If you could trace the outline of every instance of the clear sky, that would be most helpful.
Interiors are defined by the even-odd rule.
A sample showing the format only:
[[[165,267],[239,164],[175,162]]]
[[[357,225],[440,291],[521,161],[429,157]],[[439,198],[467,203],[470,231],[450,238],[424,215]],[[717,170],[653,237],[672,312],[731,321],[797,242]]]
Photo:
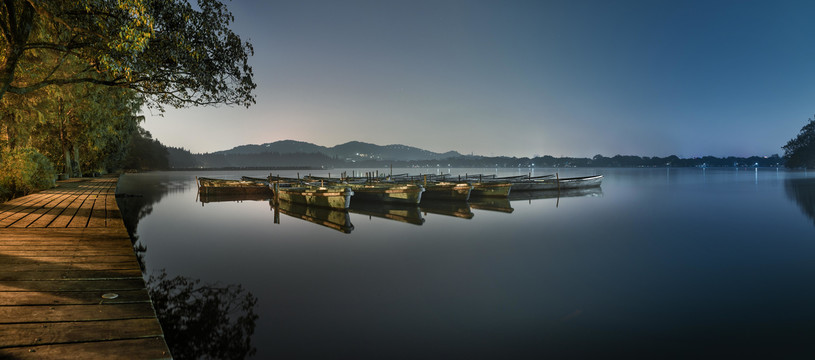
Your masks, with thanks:
[[[194,152],[212,152],[240,145],[290,139],[331,146],[355,140],[379,144],[404,144],[439,152],[452,150],[479,155],[552,156],[634,155],[651,156],[743,156],[775,154],[815,113],[815,1],[749,1],[569,0],[565,1],[431,0],[312,1],[308,0],[264,1],[235,0],[226,4],[236,17],[233,29],[256,48],[251,61],[255,75],[257,104],[248,109],[239,107],[168,109],[163,118],[148,115],[144,127],[166,145],[186,148]]]

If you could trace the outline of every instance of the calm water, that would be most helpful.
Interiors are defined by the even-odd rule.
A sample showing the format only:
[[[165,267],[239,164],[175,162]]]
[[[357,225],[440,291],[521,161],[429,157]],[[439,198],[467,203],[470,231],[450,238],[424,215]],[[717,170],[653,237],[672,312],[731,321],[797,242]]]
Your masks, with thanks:
[[[125,175],[117,191],[135,196],[120,198],[120,205],[141,246],[147,277],[165,271],[168,279],[178,277],[231,291],[209,294],[210,303],[235,306],[257,300],[253,318],[247,308],[235,310],[215,324],[201,325],[214,316],[205,301],[182,291],[174,304],[190,304],[166,329],[175,329],[176,349],[198,349],[200,355],[213,340],[200,332],[232,331],[224,344],[251,341],[256,358],[582,358],[812,357],[815,353],[815,182],[810,174],[771,169],[560,169],[561,176],[605,174],[602,190],[558,198],[524,199],[486,204],[439,204],[424,209],[356,209],[347,217],[354,229],[341,231],[291,216],[292,209],[278,213],[279,224],[268,201],[199,202],[193,176],[236,178],[242,175],[265,176],[267,172],[174,172]],[[166,281],[161,291],[178,293],[184,282]],[[229,358],[241,352],[220,344],[217,357]],[[496,169],[449,169],[453,173],[494,173]],[[418,173],[421,169],[394,169],[394,173]],[[399,221],[377,216],[387,210]],[[500,175],[513,175],[519,171],[498,169]],[[536,175],[555,172],[537,168]],[[307,215],[337,217],[313,212]]]

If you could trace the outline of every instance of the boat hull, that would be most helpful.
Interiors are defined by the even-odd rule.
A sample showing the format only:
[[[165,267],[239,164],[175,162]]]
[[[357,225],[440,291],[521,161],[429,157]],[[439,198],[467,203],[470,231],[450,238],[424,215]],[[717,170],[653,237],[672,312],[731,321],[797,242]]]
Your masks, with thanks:
[[[354,201],[391,203],[400,204],[411,204],[415,205],[419,203],[425,190],[422,186],[411,184],[399,184],[395,185],[385,184],[348,184],[347,186],[354,192]]]
[[[546,191],[559,190],[580,189],[596,187],[600,187],[604,176],[600,175],[595,176],[554,179],[547,179],[521,183],[514,183],[512,190],[515,191]]]
[[[469,199],[473,186],[466,183],[437,183],[433,184],[429,184],[425,187],[425,191],[422,196],[422,199],[429,200],[443,200],[466,201]]]
[[[342,187],[332,188],[323,187],[317,188],[295,187],[287,188],[278,188],[278,200],[299,204],[337,209],[347,209],[350,205],[351,198],[355,193],[349,188]]]
[[[199,193],[205,195],[267,195],[271,196],[272,192],[268,185],[260,182],[252,181],[232,180],[203,178],[197,178]]]
[[[472,197],[508,197],[513,184],[509,183],[492,183],[488,182],[486,183],[474,183],[473,188],[471,194]]]

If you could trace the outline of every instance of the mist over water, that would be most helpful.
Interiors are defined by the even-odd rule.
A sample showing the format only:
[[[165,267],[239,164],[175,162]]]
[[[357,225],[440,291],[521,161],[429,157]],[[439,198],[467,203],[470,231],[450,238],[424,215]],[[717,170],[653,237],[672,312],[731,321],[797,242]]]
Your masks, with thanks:
[[[815,276],[815,222],[812,215],[815,181],[809,174],[772,169],[534,169],[536,176],[560,171],[560,176],[605,175],[602,190],[531,199],[518,196],[503,202],[421,206],[417,209],[366,209],[346,215],[353,228],[349,233],[286,214],[281,207],[276,225],[274,208],[266,201],[199,202],[194,176],[237,178],[242,175],[265,176],[269,172],[176,172],[129,174],[121,178],[118,191],[141,196],[129,220],[144,250],[147,276],[163,269],[170,276],[186,276],[207,283],[238,284],[257,298],[255,330],[250,342],[258,349],[255,358],[401,358],[620,357],[722,357],[802,356],[812,353],[815,289],[808,285]],[[495,169],[438,169],[455,174],[496,173]],[[499,175],[526,174],[530,169],[497,169]],[[394,169],[394,173],[418,173],[421,169]]]

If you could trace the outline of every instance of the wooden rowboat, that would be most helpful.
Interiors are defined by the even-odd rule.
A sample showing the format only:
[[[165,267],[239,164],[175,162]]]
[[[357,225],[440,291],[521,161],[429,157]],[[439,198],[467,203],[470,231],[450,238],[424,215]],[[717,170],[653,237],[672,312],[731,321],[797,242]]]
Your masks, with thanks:
[[[298,186],[293,187],[277,187],[277,197],[279,200],[298,204],[339,209],[347,209],[350,205],[351,198],[354,194],[354,191],[347,187],[340,186],[324,187]]]
[[[548,178],[539,180],[535,182],[534,186],[527,189],[524,191],[551,191],[556,190],[579,189],[597,187],[601,186],[603,175],[593,175],[593,176],[589,176],[565,178]]]
[[[350,188],[354,193],[354,201],[406,204],[411,205],[417,205],[421,201],[422,195],[425,190],[422,186],[414,184],[388,183],[383,182],[376,182],[372,183],[347,183],[342,185]]]
[[[479,182],[472,184],[473,188],[471,193],[471,197],[508,197],[513,184],[509,182]]]
[[[467,201],[470,197],[473,186],[467,183],[443,182],[428,182],[425,188],[425,192],[423,195],[423,199],[430,200],[442,200],[463,201]]]
[[[268,184],[263,182],[255,181],[220,179],[201,177],[196,177],[199,193],[207,195],[222,194],[271,194],[271,190]]]

